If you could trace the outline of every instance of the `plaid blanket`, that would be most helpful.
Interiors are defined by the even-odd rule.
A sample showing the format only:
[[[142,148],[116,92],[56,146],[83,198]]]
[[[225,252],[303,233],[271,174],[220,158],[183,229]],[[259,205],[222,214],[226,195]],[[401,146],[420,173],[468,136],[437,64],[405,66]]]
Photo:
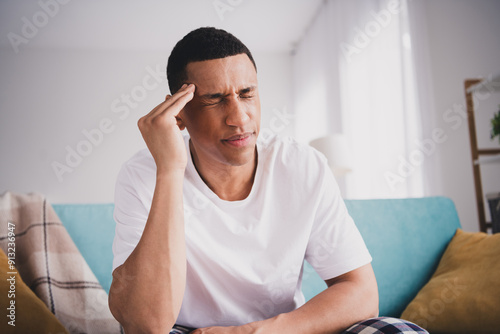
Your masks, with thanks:
[[[23,280],[46,305],[65,327],[72,333],[122,333],[122,328],[109,311],[107,295],[99,283],[54,211],[43,196],[35,193],[25,194],[15,194],[7,192],[0,196],[0,247],[6,252],[7,248],[9,227],[14,227],[16,248],[15,261],[16,268]]]

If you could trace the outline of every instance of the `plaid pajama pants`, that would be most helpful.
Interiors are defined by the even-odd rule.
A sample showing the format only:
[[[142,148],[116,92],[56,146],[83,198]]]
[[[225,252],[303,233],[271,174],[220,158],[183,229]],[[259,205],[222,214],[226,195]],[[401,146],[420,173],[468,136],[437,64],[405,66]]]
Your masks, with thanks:
[[[395,318],[385,317],[378,317],[365,320],[355,324],[342,333],[343,334],[397,334],[395,333],[408,334],[416,333],[423,334],[429,334],[428,332],[415,324],[405,320]]]
[[[396,333],[405,334],[412,334],[416,333],[421,334],[429,334],[427,331],[416,325],[405,320],[387,317],[377,317],[368,319],[355,324],[343,332],[342,334],[398,334]],[[184,328],[180,326],[175,326],[169,334],[179,334],[188,333],[193,329]]]

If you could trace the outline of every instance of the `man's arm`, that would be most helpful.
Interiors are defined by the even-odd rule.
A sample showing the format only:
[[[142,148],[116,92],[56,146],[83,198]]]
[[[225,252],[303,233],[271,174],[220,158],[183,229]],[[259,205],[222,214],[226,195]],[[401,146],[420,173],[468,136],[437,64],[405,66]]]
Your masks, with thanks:
[[[109,295],[109,303],[112,314],[122,325],[127,333],[168,333],[176,321],[182,302],[186,282],[186,265],[182,194],[184,173],[187,160],[184,140],[181,133],[182,126],[177,118],[184,106],[193,98],[194,86],[184,87],[139,120],[138,124],[144,139],[156,163],[157,171],[155,188],[150,211],[141,239],[131,254],[123,264],[115,269]]]
[[[301,307],[296,310],[286,314],[276,317],[276,325],[280,326],[282,324],[288,328],[287,333],[339,333],[355,323],[378,315],[378,290],[371,263],[347,273],[326,281],[328,288],[314,297]]]
[[[310,300],[301,307],[288,313],[284,313],[269,319],[251,323],[237,327],[217,327],[205,328],[194,331],[193,334],[254,333],[288,333],[293,334],[312,333],[316,334],[329,333],[340,333],[354,323],[378,315],[378,292],[376,280],[370,263],[355,270],[326,281],[328,288]]]

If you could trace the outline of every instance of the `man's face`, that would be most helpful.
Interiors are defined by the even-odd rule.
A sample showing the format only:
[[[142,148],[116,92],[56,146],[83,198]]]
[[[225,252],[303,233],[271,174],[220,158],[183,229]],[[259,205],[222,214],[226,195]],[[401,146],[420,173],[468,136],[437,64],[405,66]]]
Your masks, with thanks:
[[[187,83],[192,83],[196,87],[194,98],[185,106],[182,120],[190,135],[191,141],[198,159],[211,163],[238,166],[254,161],[256,140],[260,129],[260,101],[258,92],[256,71],[252,63],[246,54],[242,54],[225,58],[189,63],[187,67]]]

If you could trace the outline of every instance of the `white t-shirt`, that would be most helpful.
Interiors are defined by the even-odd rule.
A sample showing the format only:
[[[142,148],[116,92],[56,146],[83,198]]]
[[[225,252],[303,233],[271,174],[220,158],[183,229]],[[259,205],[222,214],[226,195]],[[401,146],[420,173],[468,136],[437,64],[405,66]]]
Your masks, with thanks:
[[[309,146],[299,144],[290,138],[268,137],[257,141],[258,163],[253,187],[247,198],[239,201],[226,201],[219,198],[201,179],[189,157],[186,169],[183,189],[184,195],[187,272],[186,288],[177,324],[193,327],[239,325],[272,317],[278,314],[294,310],[305,302],[301,289],[303,262],[305,258],[325,281],[371,262],[371,257],[357,228],[347,211],[334,178],[324,156]],[[156,166],[149,150],[140,151],[124,164],[118,176],[115,192],[115,210],[116,232],[113,247],[114,256],[113,270],[124,262],[138,243],[147,220],[155,186]],[[186,147],[189,153],[189,137],[185,136]]]

